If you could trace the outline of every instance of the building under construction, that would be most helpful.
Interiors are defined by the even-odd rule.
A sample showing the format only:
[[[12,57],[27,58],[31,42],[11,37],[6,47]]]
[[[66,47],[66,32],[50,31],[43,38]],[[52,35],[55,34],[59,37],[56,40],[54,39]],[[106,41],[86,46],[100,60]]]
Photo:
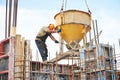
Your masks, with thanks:
[[[102,31],[98,32],[97,24],[97,20],[92,20],[92,18],[90,12],[88,12],[77,10],[62,10],[53,17],[56,21],[56,29],[61,29],[61,33],[59,34],[60,40],[59,39],[60,43],[60,48],[59,52],[56,53],[56,57],[48,61],[49,62],[32,61],[32,54],[31,49],[30,40],[27,40],[19,34],[16,34],[16,27],[17,7],[17,0],[14,0],[14,12],[13,25],[11,29],[12,31],[10,34],[10,36],[0,41],[0,80],[120,80],[120,75],[118,70],[117,69],[117,62],[116,58],[115,47],[108,43],[107,44],[103,43],[99,43],[99,36],[101,35]],[[66,64],[61,64],[58,62],[62,60],[65,60],[69,62]],[[68,51],[64,51],[63,49],[63,45],[66,45]],[[91,30],[93,30],[94,37],[92,39],[91,34]]]

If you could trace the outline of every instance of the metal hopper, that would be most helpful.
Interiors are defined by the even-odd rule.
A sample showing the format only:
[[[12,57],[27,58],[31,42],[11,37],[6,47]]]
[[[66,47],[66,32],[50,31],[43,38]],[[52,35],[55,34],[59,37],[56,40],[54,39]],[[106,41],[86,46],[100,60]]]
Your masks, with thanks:
[[[75,10],[66,10],[68,11],[64,11],[59,13],[55,15],[56,25],[57,27],[61,29],[62,32],[60,34],[63,40],[65,40],[68,46],[73,47],[75,47],[81,40],[81,38],[82,40],[84,36],[90,29],[91,19],[91,15],[88,13],[83,11]]]

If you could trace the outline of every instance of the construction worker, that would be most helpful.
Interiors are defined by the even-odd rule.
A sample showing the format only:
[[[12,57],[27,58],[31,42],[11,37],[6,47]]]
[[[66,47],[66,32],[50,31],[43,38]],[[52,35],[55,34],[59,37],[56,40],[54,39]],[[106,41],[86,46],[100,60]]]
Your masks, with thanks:
[[[54,24],[49,24],[49,26],[45,26],[41,28],[36,37],[35,41],[38,49],[41,55],[43,61],[46,61],[48,56],[48,52],[47,47],[45,43],[48,36],[56,43],[59,43],[59,41],[58,41],[53,37],[51,33],[57,33],[61,32],[60,28],[59,30],[55,30],[55,28]]]

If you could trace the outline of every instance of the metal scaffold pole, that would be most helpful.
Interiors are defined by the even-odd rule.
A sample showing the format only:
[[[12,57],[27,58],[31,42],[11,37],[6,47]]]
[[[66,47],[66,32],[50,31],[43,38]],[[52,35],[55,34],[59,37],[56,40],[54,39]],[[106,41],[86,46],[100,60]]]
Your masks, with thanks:
[[[98,53],[97,60],[98,58],[98,68],[100,72],[100,80],[101,80],[101,69],[100,64],[101,66],[100,62],[100,58],[99,60],[100,55],[99,50],[99,46],[98,42],[96,38],[96,33],[94,24],[94,20],[92,22],[93,24],[93,28],[95,41],[96,49],[96,53]],[[97,28],[97,24],[96,22],[96,26]]]
[[[120,47],[120,39],[118,39],[119,45],[119,49]]]
[[[15,65],[15,60],[16,46],[16,37],[15,39],[16,32],[16,28],[14,28],[14,31],[12,26],[12,30],[10,34],[11,21],[11,17],[12,5],[12,0],[10,0],[9,3],[9,15],[8,28],[8,36],[10,36],[10,52],[9,56],[10,54],[9,63],[9,75],[8,79],[10,80],[14,80],[15,78],[15,73],[14,75],[15,71],[15,67],[14,69]],[[14,15],[13,20],[13,26],[16,27],[17,22],[16,24],[17,16],[17,10],[18,0],[14,0],[14,7],[13,12],[14,10],[13,17]],[[13,35],[13,33],[14,33],[14,34]]]
[[[10,34],[11,26],[11,15],[12,11],[11,13],[12,9],[12,0],[9,0],[9,14],[8,18],[9,16],[8,21],[8,37],[9,37],[11,33]]]
[[[5,38],[7,38],[7,34],[8,24],[8,16],[7,18],[8,12],[8,0],[6,0],[6,10],[5,23]]]
[[[113,46],[113,51],[114,55],[113,53],[114,66],[115,70],[114,68],[115,72],[115,80],[119,80],[117,78],[117,64],[116,55],[115,48],[115,44],[113,44],[114,48]]]

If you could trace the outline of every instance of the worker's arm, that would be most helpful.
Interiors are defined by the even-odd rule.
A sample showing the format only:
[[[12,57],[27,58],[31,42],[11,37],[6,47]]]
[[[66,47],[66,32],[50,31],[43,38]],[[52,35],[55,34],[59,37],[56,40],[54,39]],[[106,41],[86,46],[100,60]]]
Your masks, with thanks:
[[[49,33],[60,33],[62,31],[59,29],[57,30],[48,30]]]
[[[49,36],[55,43],[59,43],[59,41],[58,41],[54,38],[55,37],[50,34]]]
[[[46,32],[51,33],[57,33],[57,30],[49,30]]]

